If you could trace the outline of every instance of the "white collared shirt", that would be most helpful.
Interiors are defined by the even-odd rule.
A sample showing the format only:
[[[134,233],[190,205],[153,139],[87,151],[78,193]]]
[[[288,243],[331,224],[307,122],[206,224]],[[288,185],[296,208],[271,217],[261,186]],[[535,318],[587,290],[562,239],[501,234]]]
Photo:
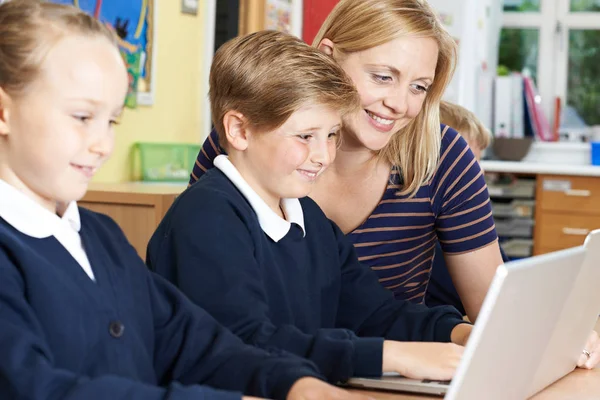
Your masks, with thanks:
[[[95,279],[89,260],[83,246],[79,232],[81,228],[80,216],[76,202],[70,203],[61,218],[54,214],[14,187],[0,179],[0,217],[20,232],[28,236],[39,239],[54,236],[79,264],[89,277],[93,280]]]
[[[243,195],[250,204],[257,216],[262,230],[275,242],[280,241],[289,232],[292,222],[300,226],[305,237],[306,233],[302,208],[298,199],[294,198],[285,198],[281,200],[281,206],[288,220],[282,218],[266,204],[266,203],[245,180],[226,155],[218,155],[213,162],[215,167],[222,171],[226,176]]]

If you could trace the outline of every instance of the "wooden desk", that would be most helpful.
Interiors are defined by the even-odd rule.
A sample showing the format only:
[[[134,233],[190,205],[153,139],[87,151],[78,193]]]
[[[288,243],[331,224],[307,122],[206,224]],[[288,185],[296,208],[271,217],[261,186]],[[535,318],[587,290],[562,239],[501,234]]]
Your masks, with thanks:
[[[600,366],[592,370],[576,369],[572,372],[531,398],[530,400],[596,400],[600,399]],[[351,390],[354,392],[367,394],[372,397],[378,400],[441,400],[441,397],[422,395],[417,395],[378,391],[373,391]],[[594,328],[600,332],[600,319]],[[482,395],[482,399],[486,398]]]
[[[176,197],[185,190],[187,184],[165,184],[131,183],[108,184],[92,183],[83,199],[78,202],[79,205],[94,211],[106,214],[113,218],[121,228],[140,256],[145,260],[147,244],[149,240]]]

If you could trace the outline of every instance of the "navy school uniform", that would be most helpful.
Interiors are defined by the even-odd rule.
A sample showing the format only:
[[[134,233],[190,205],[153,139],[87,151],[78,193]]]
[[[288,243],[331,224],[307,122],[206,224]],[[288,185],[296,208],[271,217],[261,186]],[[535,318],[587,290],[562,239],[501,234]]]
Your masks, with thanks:
[[[156,399],[240,399],[242,392],[264,397],[285,398],[294,381],[304,376],[319,376],[315,367],[305,360],[277,351],[270,353],[245,345],[200,308],[193,304],[171,284],[149,271],[115,223],[109,217],[79,208],[81,223],[80,235],[94,274],[95,282],[55,237],[37,238],[29,236],[16,229],[4,219],[0,217],[0,399],[125,399],[151,400]]]
[[[225,156],[219,156],[215,161],[216,166],[178,197],[149,242],[147,260],[149,267],[176,284],[195,302],[248,343],[261,347],[274,346],[308,358],[315,363],[331,382],[344,381],[353,376],[381,376],[383,338],[405,341],[449,341],[452,328],[463,322],[459,313],[452,307],[428,308],[422,305],[394,299],[392,293],[381,286],[374,272],[358,262],[353,246],[334,223],[328,219],[311,198],[285,199],[282,205],[290,223],[273,212],[249,186]]]

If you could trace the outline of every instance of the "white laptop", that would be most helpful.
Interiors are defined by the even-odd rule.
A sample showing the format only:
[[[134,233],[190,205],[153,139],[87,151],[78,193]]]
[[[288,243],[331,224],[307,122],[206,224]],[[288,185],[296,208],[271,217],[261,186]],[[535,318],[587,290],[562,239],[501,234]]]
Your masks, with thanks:
[[[600,290],[596,289],[600,282],[600,229],[590,233],[582,246],[506,263],[498,268],[482,307],[458,369],[452,382],[423,381],[388,375],[378,378],[351,378],[347,385],[365,388],[430,394],[444,396],[449,400],[493,400],[524,399],[538,392],[574,369],[587,339],[597,320],[600,310]]]

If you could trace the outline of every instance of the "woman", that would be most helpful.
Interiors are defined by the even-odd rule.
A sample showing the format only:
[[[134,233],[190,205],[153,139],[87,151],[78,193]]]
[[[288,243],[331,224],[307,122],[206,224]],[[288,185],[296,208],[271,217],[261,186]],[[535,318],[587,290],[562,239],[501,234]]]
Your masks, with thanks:
[[[466,143],[452,128],[439,125],[439,106],[442,95],[451,79],[456,62],[456,44],[441,25],[432,8],[424,0],[342,0],[327,17],[313,44],[340,63],[356,85],[361,98],[361,109],[344,120],[343,140],[334,162],[320,177],[311,196],[352,241],[361,261],[377,272],[381,283],[398,297],[422,303],[426,291],[436,242],[440,241],[450,273],[470,319],[475,320],[497,266],[502,262],[483,173]],[[212,159],[221,151],[214,131],[205,143],[192,173],[191,184],[212,165]]]

